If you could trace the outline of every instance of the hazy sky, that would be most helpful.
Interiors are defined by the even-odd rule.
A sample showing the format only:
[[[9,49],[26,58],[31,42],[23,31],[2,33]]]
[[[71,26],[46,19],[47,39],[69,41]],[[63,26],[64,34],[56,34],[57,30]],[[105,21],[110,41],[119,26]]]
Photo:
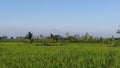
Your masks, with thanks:
[[[92,35],[101,36],[110,36],[112,35],[117,36],[117,34],[115,33],[118,28],[118,25],[120,25],[120,0],[0,0],[0,36],[3,35],[9,35],[14,36],[19,35],[23,35],[30,31],[36,34],[36,35],[43,34],[53,33],[56,34],[64,34],[67,32],[72,33],[70,34],[75,34],[77,33],[82,35],[83,34],[86,32],[88,32]]]

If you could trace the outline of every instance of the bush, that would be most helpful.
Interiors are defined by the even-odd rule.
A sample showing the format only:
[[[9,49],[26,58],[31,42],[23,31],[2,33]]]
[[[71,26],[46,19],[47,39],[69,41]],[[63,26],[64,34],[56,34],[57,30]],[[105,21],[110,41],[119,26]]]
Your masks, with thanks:
[[[104,44],[111,47],[115,47],[120,45],[120,41],[118,40],[113,39],[115,38],[107,38],[109,39],[105,39],[103,42]]]

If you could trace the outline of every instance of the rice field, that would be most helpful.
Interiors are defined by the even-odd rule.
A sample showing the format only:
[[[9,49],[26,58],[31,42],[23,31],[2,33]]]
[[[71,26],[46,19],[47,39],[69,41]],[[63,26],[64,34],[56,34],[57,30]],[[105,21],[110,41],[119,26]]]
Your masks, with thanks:
[[[2,42],[4,43],[0,43],[0,68],[120,68],[120,47],[108,47],[102,44],[98,43],[90,44],[92,43],[72,43],[66,44],[62,46],[37,46],[34,44],[30,44],[24,45],[26,44],[15,42],[17,43],[9,42]]]

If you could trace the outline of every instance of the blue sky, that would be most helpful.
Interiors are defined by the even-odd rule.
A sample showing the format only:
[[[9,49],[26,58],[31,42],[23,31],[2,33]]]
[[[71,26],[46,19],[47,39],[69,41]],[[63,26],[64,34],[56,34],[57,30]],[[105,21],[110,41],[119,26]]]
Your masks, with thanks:
[[[36,35],[43,34],[47,34],[51,33],[58,34],[62,35],[68,32],[72,34],[77,34],[75,33],[82,35],[87,32],[88,32],[92,35],[99,36],[104,36],[108,37],[113,35],[115,36],[119,36],[115,33],[118,28],[118,25],[120,25],[120,0],[1,0],[0,3],[0,36],[3,35],[15,36],[24,35],[29,31],[33,32]]]

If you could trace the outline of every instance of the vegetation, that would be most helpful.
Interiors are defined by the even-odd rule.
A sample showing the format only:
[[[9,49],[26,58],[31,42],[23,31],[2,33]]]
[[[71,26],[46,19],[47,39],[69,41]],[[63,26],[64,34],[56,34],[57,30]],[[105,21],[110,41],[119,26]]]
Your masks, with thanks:
[[[113,36],[110,38],[94,37],[90,35],[87,33],[83,36],[82,36],[75,34],[76,35],[71,35],[68,33],[66,33],[66,37],[59,35],[50,34],[50,36],[46,36],[42,35],[35,37],[32,32],[28,32],[25,37],[15,37],[17,38],[12,37],[8,38],[7,36],[1,36],[0,39],[0,68],[120,68],[120,50],[120,39],[118,38],[114,38]],[[117,33],[120,34],[119,30],[118,29]]]
[[[36,45],[35,43],[33,44],[24,45],[24,44],[19,42],[14,43],[8,42],[2,42],[4,43],[0,43],[0,68],[120,68],[120,53],[120,47],[115,48],[111,47],[107,47],[99,43],[100,44],[92,43],[74,43],[64,44],[64,46],[43,46],[45,45],[38,46],[34,46]]]

